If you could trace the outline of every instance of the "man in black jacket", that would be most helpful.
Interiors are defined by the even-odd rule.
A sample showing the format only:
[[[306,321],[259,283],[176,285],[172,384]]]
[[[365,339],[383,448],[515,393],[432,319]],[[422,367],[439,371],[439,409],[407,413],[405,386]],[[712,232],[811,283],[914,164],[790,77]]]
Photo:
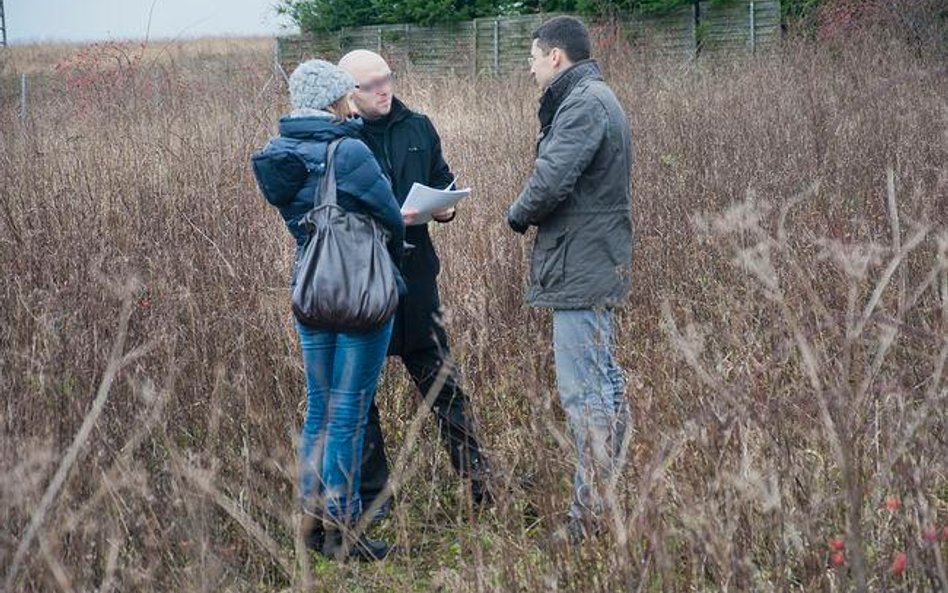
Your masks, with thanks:
[[[451,359],[447,337],[441,319],[441,308],[437,282],[440,264],[426,224],[412,225],[415,213],[405,212],[406,240],[413,248],[402,269],[408,290],[398,309],[389,354],[400,356],[422,397],[427,397],[433,386],[437,386],[442,368],[446,370],[446,378],[437,394],[433,394],[432,409],[437,418],[440,433],[454,467],[461,477],[470,480],[472,497],[476,504],[482,504],[488,497],[485,481],[487,465],[476,438],[473,424],[467,410],[467,397],[459,387],[457,372]],[[396,199],[403,204],[413,183],[418,182],[431,187],[445,188],[455,179],[443,157],[439,135],[428,117],[412,111],[393,95],[394,74],[381,56],[366,50],[357,50],[344,56],[339,65],[350,73],[358,84],[352,99],[364,120],[363,137],[391,181]],[[377,408],[373,401],[365,438],[361,493],[365,507],[369,509],[387,484],[389,473]],[[455,210],[436,212],[433,220],[443,224],[455,219]]]

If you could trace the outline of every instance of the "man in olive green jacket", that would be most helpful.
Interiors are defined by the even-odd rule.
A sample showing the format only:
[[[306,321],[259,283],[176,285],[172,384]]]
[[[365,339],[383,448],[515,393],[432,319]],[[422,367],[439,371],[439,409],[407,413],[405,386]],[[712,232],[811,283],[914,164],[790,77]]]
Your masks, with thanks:
[[[508,225],[521,234],[531,226],[538,227],[531,262],[528,303],[554,309],[554,347],[558,392],[576,442],[578,461],[574,481],[575,491],[566,532],[574,542],[596,530],[608,501],[604,498],[607,482],[613,478],[628,419],[623,373],[614,356],[613,308],[623,305],[629,293],[632,240],[630,205],[631,138],[627,117],[611,89],[605,83],[597,63],[590,59],[590,39],[584,25],[573,17],[556,17],[534,31],[530,70],[543,92],[539,111],[540,129],[535,167],[522,193],[508,210]]]

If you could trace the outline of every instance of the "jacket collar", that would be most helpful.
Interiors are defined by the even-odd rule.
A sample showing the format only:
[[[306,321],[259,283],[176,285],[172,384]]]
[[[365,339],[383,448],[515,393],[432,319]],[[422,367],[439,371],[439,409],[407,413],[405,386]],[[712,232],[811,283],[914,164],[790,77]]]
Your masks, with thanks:
[[[391,111],[385,116],[375,120],[366,120],[365,125],[366,129],[373,132],[383,132],[388,130],[391,126],[404,120],[411,116],[414,113],[399,99],[393,96]]]
[[[328,117],[317,115],[308,115],[301,117],[295,117],[289,116],[281,118],[279,125],[279,132],[281,136],[292,138],[325,141],[330,141],[344,137],[358,137],[363,125],[362,119],[356,118],[351,119],[340,122]]]
[[[541,97],[538,115],[540,121],[541,129],[548,127],[551,123],[560,106],[565,99],[580,82],[586,79],[603,80],[601,70],[597,62],[593,59],[587,59],[576,63],[556,76]]]

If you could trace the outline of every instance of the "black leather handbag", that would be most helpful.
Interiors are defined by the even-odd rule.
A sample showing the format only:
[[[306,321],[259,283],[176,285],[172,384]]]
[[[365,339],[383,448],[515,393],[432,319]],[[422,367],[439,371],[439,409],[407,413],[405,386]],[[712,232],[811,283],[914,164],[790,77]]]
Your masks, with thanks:
[[[305,215],[299,224],[310,233],[296,267],[292,299],[293,312],[298,320],[308,326],[333,331],[370,331],[382,327],[392,316],[398,307],[399,295],[391,258],[385,246],[387,232],[371,216],[347,211],[337,204],[334,158],[336,148],[342,140],[335,140],[328,146],[325,173],[314,195],[314,208]]]

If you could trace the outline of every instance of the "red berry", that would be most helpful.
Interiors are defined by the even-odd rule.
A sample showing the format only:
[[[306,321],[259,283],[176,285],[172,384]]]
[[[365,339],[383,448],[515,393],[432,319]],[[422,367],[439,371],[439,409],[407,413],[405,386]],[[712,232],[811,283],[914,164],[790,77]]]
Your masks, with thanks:
[[[845,541],[841,538],[834,538],[829,543],[830,547],[833,551],[840,552],[845,549]]]
[[[895,575],[901,575],[904,571],[907,565],[907,558],[905,552],[898,552],[895,557],[891,566],[890,571]]]
[[[901,502],[899,498],[895,496],[886,497],[885,506],[890,512],[894,512],[898,511],[901,505]]]
[[[846,561],[845,556],[843,552],[837,552],[832,555],[831,560],[833,566],[838,567],[843,566]]]

